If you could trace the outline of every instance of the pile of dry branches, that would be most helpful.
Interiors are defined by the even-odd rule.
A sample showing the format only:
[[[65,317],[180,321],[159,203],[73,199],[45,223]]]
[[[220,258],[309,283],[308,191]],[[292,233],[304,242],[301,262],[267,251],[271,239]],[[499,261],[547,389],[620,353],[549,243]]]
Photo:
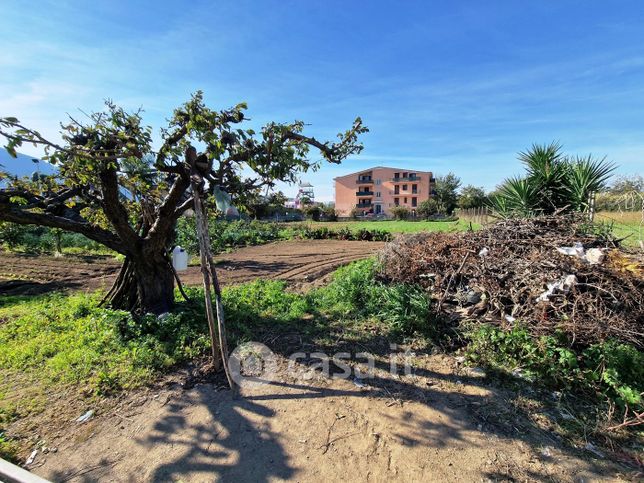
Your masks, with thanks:
[[[476,232],[458,233],[424,233],[399,237],[381,253],[384,277],[392,281],[417,283],[427,288],[436,300],[437,310],[452,311],[458,310],[468,316],[509,325],[520,323],[536,335],[551,334],[557,331],[565,332],[575,344],[588,344],[611,337],[644,348],[644,278],[641,259],[620,249],[616,241],[583,233],[581,219],[572,217],[553,216],[528,219],[501,221],[488,228]],[[576,242],[583,244],[584,249],[601,248],[603,260],[596,265],[578,256],[561,253],[557,248],[574,246]]]

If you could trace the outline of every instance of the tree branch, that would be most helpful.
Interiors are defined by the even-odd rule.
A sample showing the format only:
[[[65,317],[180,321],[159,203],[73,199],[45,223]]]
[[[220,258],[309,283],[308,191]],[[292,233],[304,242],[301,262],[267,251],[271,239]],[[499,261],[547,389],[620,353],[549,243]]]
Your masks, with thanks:
[[[62,230],[79,233],[120,253],[125,254],[123,245],[117,236],[109,231],[96,226],[84,221],[75,221],[63,216],[59,216],[48,213],[42,213],[27,211],[16,206],[12,206],[4,204],[0,204],[0,220],[21,224],[30,224],[62,229]]]
[[[161,171],[172,173],[180,173],[182,169],[178,166],[170,166],[165,163],[167,152],[173,148],[188,132],[187,127],[184,125],[178,129],[171,135],[167,138],[158,152],[155,161],[155,167]]]
[[[167,195],[159,207],[156,212],[156,218],[146,237],[146,242],[154,247],[158,247],[162,244],[167,241],[167,234],[173,228],[176,221],[181,212],[177,213],[176,207],[181,201],[186,191],[190,185],[190,179],[188,173],[182,171],[176,178]]]
[[[106,168],[100,172],[99,176],[101,181],[102,198],[101,203],[104,212],[110,222],[113,226],[116,232],[123,241],[125,246],[135,249],[139,244],[141,239],[136,232],[130,225],[127,211],[120,201],[119,196],[119,188],[116,168]]]

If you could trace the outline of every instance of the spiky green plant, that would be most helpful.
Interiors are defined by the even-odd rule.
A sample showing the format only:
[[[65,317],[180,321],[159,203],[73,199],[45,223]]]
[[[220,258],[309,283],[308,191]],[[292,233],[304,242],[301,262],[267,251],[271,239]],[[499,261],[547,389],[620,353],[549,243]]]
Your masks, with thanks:
[[[553,141],[550,145],[540,145],[534,144],[528,151],[519,153],[518,158],[525,165],[527,173],[526,180],[532,192],[537,191],[538,195],[532,198],[531,209],[545,213],[551,213],[566,204],[566,194],[565,183],[567,168],[567,160],[564,154],[562,145]],[[527,189],[528,185],[522,188]]]
[[[535,215],[537,211],[537,207],[539,203],[539,187],[532,181],[528,178],[513,177],[506,180],[497,193],[490,198],[491,205],[495,212],[503,217],[512,217],[519,216],[526,217]]]
[[[502,217],[529,216],[574,211],[583,212],[588,210],[590,196],[604,188],[616,166],[605,159],[596,159],[591,155],[573,158],[565,155],[561,144],[554,142],[547,145],[533,145],[529,150],[519,153],[518,157],[526,169],[526,175],[522,177],[515,177],[505,180],[495,195],[490,198],[490,206],[497,215]]]
[[[589,201],[592,195],[600,191],[605,188],[608,180],[616,168],[615,164],[606,161],[606,158],[598,159],[593,158],[591,154],[585,157],[578,157],[568,162],[569,166],[566,178],[566,194],[572,207],[577,211],[587,211],[589,207]]]

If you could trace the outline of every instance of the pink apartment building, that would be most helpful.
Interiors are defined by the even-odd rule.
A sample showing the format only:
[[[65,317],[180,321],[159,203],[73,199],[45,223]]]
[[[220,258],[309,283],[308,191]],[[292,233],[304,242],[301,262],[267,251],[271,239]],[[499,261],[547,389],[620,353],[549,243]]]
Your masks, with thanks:
[[[362,215],[390,215],[393,206],[406,206],[413,214],[421,202],[431,197],[434,184],[433,173],[425,171],[418,171],[384,167],[374,167],[366,170],[335,178],[335,207],[340,216],[349,216],[354,207]]]

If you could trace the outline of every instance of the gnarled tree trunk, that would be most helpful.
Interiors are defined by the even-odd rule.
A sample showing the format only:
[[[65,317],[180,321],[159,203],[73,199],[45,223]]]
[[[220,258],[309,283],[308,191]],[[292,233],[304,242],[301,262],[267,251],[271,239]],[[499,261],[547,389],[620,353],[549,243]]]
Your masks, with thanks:
[[[149,254],[145,256],[127,257],[113,286],[106,296],[103,302],[113,308],[143,314],[148,313],[159,314],[171,311],[174,305],[174,274],[169,258],[164,254]]]

